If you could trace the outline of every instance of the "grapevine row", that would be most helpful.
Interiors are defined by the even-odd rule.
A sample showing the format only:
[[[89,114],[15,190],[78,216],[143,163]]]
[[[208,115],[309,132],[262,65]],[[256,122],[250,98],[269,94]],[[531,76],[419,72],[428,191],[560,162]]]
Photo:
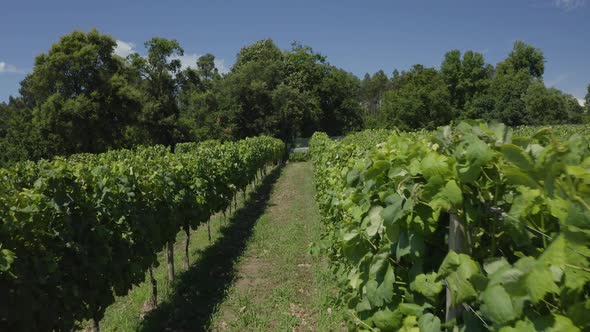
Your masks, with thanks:
[[[189,231],[209,219],[211,215],[230,207],[233,198],[271,164],[278,162],[284,153],[284,144],[279,140],[267,137],[255,137],[236,142],[219,143],[215,141],[178,144],[174,152],[162,146],[113,151],[96,155],[84,154],[47,161],[20,163],[9,169],[0,169],[0,315],[0,331],[70,331],[82,320],[100,321],[107,307],[114,302],[115,296],[125,295],[132,287],[144,281],[146,274],[157,262],[157,255],[167,244],[170,250],[178,232],[184,229],[189,240]]]
[[[577,331],[590,329],[590,166],[590,142],[587,136],[575,135],[560,138],[550,129],[541,129],[528,136],[513,135],[512,130],[501,124],[488,125],[480,122],[463,122],[455,126],[442,127],[436,132],[405,133],[368,131],[349,136],[341,142],[334,142],[322,133],[316,133],[310,143],[318,201],[325,224],[324,240],[316,246],[330,256],[356,329],[378,331],[438,331],[457,328],[461,331]]]

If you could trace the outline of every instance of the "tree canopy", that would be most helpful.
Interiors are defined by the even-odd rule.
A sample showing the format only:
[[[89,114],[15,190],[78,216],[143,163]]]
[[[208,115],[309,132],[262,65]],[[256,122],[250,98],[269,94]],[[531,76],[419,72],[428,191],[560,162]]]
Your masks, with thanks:
[[[82,152],[99,152],[116,148],[155,144],[173,146],[178,142],[214,139],[231,140],[264,134],[280,138],[289,143],[297,136],[309,137],[314,131],[324,131],[331,135],[339,135],[369,127],[398,128],[404,130],[431,129],[457,119],[499,120],[509,125],[575,123],[586,121],[590,105],[590,85],[586,98],[586,106],[582,108],[574,97],[544,84],[545,57],[540,49],[520,41],[515,42],[512,50],[503,61],[494,66],[486,62],[483,54],[472,51],[451,50],[445,54],[439,69],[417,64],[406,70],[394,69],[390,78],[383,69],[362,78],[329,63],[326,57],[309,46],[294,42],[288,50],[282,50],[269,38],[241,47],[229,72],[220,74],[214,54],[205,54],[184,69],[179,58],[185,53],[177,39],[153,38],[145,43],[146,54],[134,53],[124,59],[114,54],[116,40],[95,30],[87,32],[75,31],[62,37],[45,53],[36,58],[34,68],[21,83],[20,95],[0,104],[0,164],[27,159],[36,159]]]

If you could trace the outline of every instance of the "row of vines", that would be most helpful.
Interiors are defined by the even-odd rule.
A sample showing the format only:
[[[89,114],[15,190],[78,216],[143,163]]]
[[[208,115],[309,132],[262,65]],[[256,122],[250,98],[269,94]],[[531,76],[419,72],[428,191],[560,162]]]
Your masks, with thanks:
[[[284,144],[279,140],[267,137],[257,137],[235,142],[220,143],[216,141],[178,144],[174,152],[162,146],[113,151],[96,155],[84,154],[47,161],[20,163],[8,169],[0,169],[0,320],[0,331],[69,331],[85,320],[94,320],[95,330],[107,307],[119,296],[125,295],[132,287],[144,281],[148,272],[152,277],[152,267],[158,264],[157,253],[167,246],[169,260],[177,233],[183,230],[187,233],[187,249],[191,230],[208,221],[211,215],[228,208],[239,191],[243,191],[256,178],[262,176],[268,166],[278,162],[284,153]],[[157,285],[153,284],[153,300],[157,301]],[[175,277],[172,265],[168,277]]]
[[[501,124],[487,124],[480,122],[464,122],[433,132],[402,133],[387,131],[367,131],[351,135],[340,142],[331,141],[324,133],[316,133],[310,143],[318,201],[325,225],[323,240],[315,246],[329,256],[350,312],[353,329],[375,331],[589,331],[590,327],[590,144],[588,136],[569,131],[565,136],[553,129],[520,129],[515,132]]]

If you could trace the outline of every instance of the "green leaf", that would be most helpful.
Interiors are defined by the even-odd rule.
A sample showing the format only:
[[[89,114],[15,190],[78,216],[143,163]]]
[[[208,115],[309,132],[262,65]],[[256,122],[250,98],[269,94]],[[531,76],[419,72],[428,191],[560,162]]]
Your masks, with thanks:
[[[526,171],[534,169],[534,163],[530,156],[526,152],[526,151],[516,145],[512,144],[504,144],[501,148],[502,153],[506,159],[518,167]]]
[[[443,155],[434,152],[430,152],[420,163],[420,167],[421,171],[425,178],[429,178],[435,176],[445,177],[451,173],[450,171],[448,162],[449,158]]]
[[[419,274],[410,285],[411,290],[421,294],[427,298],[433,300],[435,300],[437,296],[443,289],[443,285],[441,281],[436,281],[437,274],[434,272],[427,274]]]
[[[393,312],[386,308],[385,310],[376,311],[373,315],[371,319],[375,326],[384,332],[396,331],[402,326],[402,322],[403,318],[402,314],[398,311]]]
[[[368,214],[369,224],[369,225],[366,230],[367,236],[372,237],[379,233],[383,226],[383,218],[381,214],[383,207],[379,206],[375,206],[373,207],[372,207]]]
[[[506,165],[503,169],[504,174],[508,181],[515,185],[522,185],[526,186],[530,188],[539,188],[539,185],[528,173],[524,172],[519,168],[510,165]]]
[[[490,319],[496,324],[505,324],[517,318],[515,312],[510,296],[502,286],[498,285],[494,285],[486,289],[481,296],[481,299],[483,303],[480,308],[484,316]]]
[[[527,319],[528,320],[521,320],[516,322],[514,326],[515,327],[510,326],[506,326],[501,328],[498,332],[537,332],[537,330],[534,324],[534,323]]]
[[[499,257],[501,258],[495,258],[487,260],[484,264],[484,269],[488,275],[494,274],[497,271],[501,268],[505,267],[510,265],[504,257]]]
[[[441,320],[437,317],[430,313],[426,313],[418,320],[418,324],[421,332],[440,332],[441,330]]]
[[[437,280],[446,279],[449,288],[451,292],[452,299],[452,303],[456,305],[464,302],[476,296],[477,293],[474,287],[469,281],[471,277],[480,271],[478,264],[467,255],[463,254],[458,254],[454,251],[450,251],[439,268]]]
[[[454,207],[458,206],[462,203],[463,199],[461,190],[455,181],[456,180],[449,180],[445,185],[433,198],[429,205],[434,209],[440,209],[449,210]]]
[[[392,267],[388,265],[385,273],[380,282],[379,279],[373,279],[369,280],[365,286],[365,290],[368,300],[372,307],[380,307],[387,303],[390,303],[392,298],[394,294],[394,288],[395,276]]]
[[[7,249],[1,249],[0,252],[0,271],[4,272],[9,270],[11,265],[14,261],[16,256],[13,252]]]
[[[359,172],[355,170],[352,170],[348,172],[346,180],[348,186],[353,187],[358,183],[359,177]]]
[[[425,251],[425,246],[423,237],[413,232],[406,231],[401,233],[399,239],[396,250],[396,257],[398,261],[400,258],[411,254],[415,258],[423,258]]]
[[[559,287],[555,283],[553,279],[553,273],[549,268],[538,264],[527,276],[525,281],[526,286],[531,297],[532,302],[535,304],[539,303],[544,298],[547,293],[559,294]]]

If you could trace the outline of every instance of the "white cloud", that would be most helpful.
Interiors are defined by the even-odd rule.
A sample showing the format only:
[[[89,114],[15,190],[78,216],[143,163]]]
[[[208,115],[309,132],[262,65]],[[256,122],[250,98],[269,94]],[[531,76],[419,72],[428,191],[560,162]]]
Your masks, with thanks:
[[[0,62],[0,73],[21,73],[23,72],[16,67],[16,66],[9,64],[8,64],[5,62]]]
[[[138,52],[136,49],[136,44],[131,42],[127,42],[120,40],[116,40],[117,45],[114,50],[114,54],[118,55],[124,58],[131,54]],[[196,68],[197,59],[202,55],[194,53],[192,54],[186,54],[182,56],[173,56],[169,59],[176,59],[180,60],[183,70],[187,68]],[[225,65],[225,61],[222,59],[215,59],[214,62],[216,67],[220,73],[224,74],[229,72],[229,68]],[[146,56],[142,54],[143,58]]]
[[[182,56],[172,56],[171,59],[176,59],[180,60],[181,64],[183,70],[187,68],[197,68],[197,60],[202,55],[198,54],[185,54]],[[220,73],[224,74],[229,72],[229,69],[227,68],[223,59],[219,59],[215,58],[214,63],[219,72]]]
[[[225,61],[222,59],[215,59],[214,63],[220,74],[225,74],[229,72],[229,68],[225,65]]]
[[[553,0],[553,4],[558,7],[561,8],[568,10],[571,10],[585,5],[585,0]]]
[[[566,80],[568,76],[563,74],[562,74],[553,79],[547,80],[546,82],[546,86],[549,87],[556,87],[554,86]]]
[[[124,58],[128,57],[127,56],[136,52],[135,48],[136,46],[134,43],[121,41],[122,40],[116,40],[117,45],[116,46],[113,53]]]
[[[585,100],[580,98],[576,98],[578,102],[581,106],[584,106],[585,104]]]

